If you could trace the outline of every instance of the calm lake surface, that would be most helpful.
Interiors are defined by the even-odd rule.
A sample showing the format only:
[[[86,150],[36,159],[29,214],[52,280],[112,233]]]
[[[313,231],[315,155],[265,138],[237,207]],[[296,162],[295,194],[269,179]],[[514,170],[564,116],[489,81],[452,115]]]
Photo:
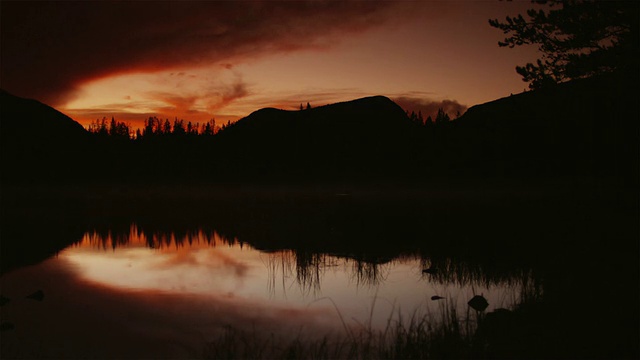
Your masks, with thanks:
[[[387,261],[375,263],[321,253],[304,254],[292,250],[262,251],[216,233],[199,230],[180,236],[171,233],[145,234],[132,223],[128,234],[113,235],[108,232],[86,232],[80,241],[41,263],[12,271],[2,276],[2,293],[12,301],[2,308],[2,320],[15,324],[15,330],[3,332],[3,353],[23,357],[199,357],[204,345],[229,328],[244,329],[287,337],[310,337],[344,333],[346,326],[356,330],[367,328],[384,329],[388,322],[399,321],[400,314],[407,321],[412,315],[427,316],[437,323],[447,307],[455,307],[461,317],[471,318],[467,300],[480,293],[489,301],[488,311],[498,308],[509,308],[519,300],[524,285],[522,279],[505,277],[501,282],[477,279],[461,273],[452,262],[431,275],[422,271],[431,262],[417,255],[403,255]],[[23,297],[40,288],[46,297],[40,302]],[[441,300],[430,300],[436,295],[446,298]]]
[[[244,334],[231,340],[241,348],[270,338],[311,343],[323,337],[348,339],[348,333],[381,330],[416,319],[434,324],[459,324],[459,331],[472,334],[461,357],[472,357],[479,343],[484,357],[580,358],[638,358],[638,192],[614,188],[596,191],[592,186],[568,187],[516,187],[421,189],[391,192],[386,189],[360,189],[349,192],[322,190],[217,191],[191,188],[173,195],[169,188],[145,192],[92,191],[90,196],[69,191],[57,196],[29,191],[3,193],[0,292],[4,300],[0,310],[2,325],[1,358],[200,358],[210,356],[212,347],[220,357],[235,357],[237,348],[224,353],[227,334]],[[506,323],[488,339],[486,333],[489,314],[502,307],[511,310]],[[489,303],[481,321],[467,303],[475,295],[483,295]],[[435,355],[449,356],[461,347],[456,342]],[[26,297],[40,289],[45,294],[41,302]]]

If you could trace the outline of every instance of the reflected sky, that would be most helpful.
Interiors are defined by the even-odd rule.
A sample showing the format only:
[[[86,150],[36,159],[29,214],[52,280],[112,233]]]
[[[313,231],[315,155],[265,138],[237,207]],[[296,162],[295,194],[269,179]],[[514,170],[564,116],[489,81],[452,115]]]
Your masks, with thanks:
[[[325,254],[299,254],[290,250],[263,252],[234,240],[225,239],[215,233],[194,232],[185,239],[170,235],[146,235],[132,226],[127,241],[104,234],[86,233],[81,241],[41,264],[12,271],[2,276],[2,294],[15,299],[36,289],[42,289],[46,295],[45,301],[38,304],[24,300],[16,300],[1,309],[3,318],[16,324],[16,330],[3,335],[3,341],[21,356],[50,357],[72,354],[83,357],[149,357],[152,352],[187,358],[195,357],[201,346],[228,327],[285,335],[339,333],[344,331],[341,318],[354,330],[368,325],[384,329],[390,317],[395,321],[398,310],[407,319],[413,312],[438,318],[445,305],[456,304],[461,314],[467,312],[466,302],[475,294],[483,294],[490,303],[488,310],[510,306],[517,301],[519,287],[517,283],[482,286],[472,283],[465,286],[438,281],[423,273],[420,258],[409,256],[378,265]],[[447,300],[431,301],[433,295],[445,296]]]
[[[489,299],[490,308],[508,307],[516,298],[518,290],[511,285],[490,286],[475,284],[464,286],[457,284],[443,284],[422,273],[421,263],[417,257],[406,257],[382,264],[373,264],[322,254],[301,255],[291,251],[262,252],[247,245],[221,238],[217,233],[207,234],[200,232],[191,235],[187,241],[166,235],[149,237],[132,226],[126,245],[113,246],[114,239],[88,232],[79,244],[69,247],[59,254],[58,259],[72,269],[80,279],[116,290],[163,292],[169,294],[188,296],[194,295],[233,299],[238,302],[257,303],[276,307],[304,309],[310,307],[331,309],[335,306],[343,315],[357,323],[368,321],[374,305],[374,324],[384,326],[389,315],[395,308],[410,312],[425,307],[435,312],[439,305],[429,299],[434,295],[444,296],[463,307],[474,294],[482,294]]]

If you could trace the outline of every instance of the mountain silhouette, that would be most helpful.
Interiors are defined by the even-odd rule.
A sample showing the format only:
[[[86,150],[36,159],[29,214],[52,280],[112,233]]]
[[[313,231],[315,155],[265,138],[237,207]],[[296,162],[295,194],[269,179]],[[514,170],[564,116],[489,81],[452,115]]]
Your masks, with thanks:
[[[42,141],[60,136],[64,136],[68,140],[86,137],[87,133],[83,126],[69,117],[55,109],[36,100],[21,98],[13,95],[3,90],[0,90],[0,105],[2,105],[0,112],[0,128],[2,131],[3,140],[10,140],[15,137],[36,138]]]
[[[370,97],[297,111],[289,111],[270,108],[261,109],[240,120],[218,134],[218,146],[229,150],[223,167],[232,168],[234,172],[279,178],[289,178],[312,177],[316,179],[339,179],[346,177],[389,176],[408,159],[414,125],[409,119],[403,109],[385,96]]]
[[[168,132],[135,140],[103,134],[94,137],[75,121],[47,105],[0,92],[0,164],[2,182],[89,181],[131,183],[215,182],[238,181],[258,183],[265,182],[286,184],[299,182],[344,183],[413,181],[488,178],[597,178],[622,179],[627,184],[638,183],[638,108],[635,104],[640,93],[636,78],[624,73],[614,73],[514,95],[472,107],[458,119],[423,125],[411,120],[400,106],[384,96],[376,96],[322,106],[291,111],[268,108],[258,110],[215,134],[202,135]]]
[[[37,181],[43,179],[59,178],[63,174],[67,176],[76,172],[82,163],[78,158],[82,152],[82,148],[87,145],[89,134],[79,123],[53,108],[35,100],[21,98],[0,90],[0,162],[3,182],[20,181]]]
[[[640,94],[637,79],[623,74],[610,74],[602,76],[563,83],[550,88],[525,92],[471,107],[463,116],[453,122],[449,141],[450,153],[458,152],[460,161],[475,171],[479,166],[498,175],[555,176],[591,176],[606,177],[617,176],[631,180],[638,177],[638,135],[639,131],[637,98]]]

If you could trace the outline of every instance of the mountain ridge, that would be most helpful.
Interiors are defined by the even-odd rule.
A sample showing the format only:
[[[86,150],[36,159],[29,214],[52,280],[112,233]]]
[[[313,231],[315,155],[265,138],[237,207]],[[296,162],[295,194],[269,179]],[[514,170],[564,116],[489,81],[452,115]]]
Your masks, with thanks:
[[[0,95],[2,106],[1,136],[3,179],[17,175],[18,180],[59,178],[66,182],[80,173],[90,181],[171,181],[175,180],[273,182],[322,181],[394,181],[401,179],[420,181],[431,178],[498,177],[544,178],[581,177],[625,177],[630,184],[638,177],[638,107],[634,105],[640,93],[636,79],[624,74],[610,75],[568,82],[549,88],[521,93],[473,106],[457,120],[420,125],[409,118],[404,110],[389,98],[379,95],[299,110],[259,109],[212,136],[191,136],[163,133],[134,140],[112,139],[107,135],[90,134],[79,124],[60,112],[34,100],[16,99],[4,91]]]
[[[79,136],[87,133],[86,129],[75,120],[58,110],[37,100],[15,96],[0,88],[0,103],[2,106],[0,110],[0,129],[4,129],[17,132],[9,134],[12,136],[19,136],[27,130],[31,136],[38,135],[43,132],[49,132],[67,131],[69,134],[74,133]]]

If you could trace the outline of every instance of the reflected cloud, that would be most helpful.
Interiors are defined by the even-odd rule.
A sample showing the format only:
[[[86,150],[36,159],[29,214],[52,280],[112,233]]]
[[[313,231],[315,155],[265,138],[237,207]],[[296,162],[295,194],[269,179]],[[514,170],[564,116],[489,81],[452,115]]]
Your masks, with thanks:
[[[107,226],[85,234],[79,242],[39,265],[19,269],[3,276],[3,295],[27,294],[35,288],[41,289],[48,295],[41,308],[28,307],[29,302],[12,304],[10,320],[28,329],[30,337],[41,341],[46,352],[31,357],[93,357],[97,354],[113,358],[140,358],[156,352],[173,357],[193,358],[195,351],[230,328],[242,331],[254,331],[261,335],[290,337],[341,333],[346,326],[359,332],[366,323],[377,329],[384,329],[393,313],[399,309],[405,314],[415,310],[417,314],[439,314],[445,303],[464,313],[470,298],[480,293],[489,301],[488,311],[501,307],[509,307],[536,287],[505,275],[499,283],[482,276],[482,268],[472,269],[451,260],[423,259],[416,255],[361,259],[341,257],[317,251],[289,250],[258,250],[231,235],[222,236],[213,230],[174,229],[163,223],[161,228],[123,224]],[[12,337],[10,346],[23,351],[32,345]],[[422,270],[426,265],[439,269],[438,273],[425,275]],[[446,298],[439,302],[429,300],[436,295]]]
[[[59,256],[74,265],[87,280],[120,288],[171,291],[178,289],[185,292],[207,294],[219,292],[225,293],[241,289],[252,272],[258,271],[261,264],[257,264],[258,257],[242,255],[238,253],[251,251],[250,247],[233,244],[226,246],[216,246],[229,243],[215,234],[211,237],[200,232],[187,243],[182,239],[178,239],[174,236],[153,235],[149,237],[132,225],[129,235],[117,237],[110,234],[104,237],[94,233],[85,234],[80,243],[63,251]],[[104,249],[112,249],[112,251],[99,251]],[[218,276],[212,278],[212,273]]]
[[[424,306],[439,306],[428,300],[434,295],[454,297],[462,312],[469,297],[482,292],[491,303],[505,306],[518,300],[518,292],[536,292],[540,285],[530,281],[534,277],[531,272],[514,273],[506,272],[491,273],[479,266],[474,267],[451,259],[425,258],[415,255],[377,258],[341,257],[315,251],[276,249],[268,251],[259,250],[231,236],[224,237],[212,230],[182,230],[177,232],[153,231],[132,224],[127,228],[121,225],[120,230],[86,233],[79,243],[64,250],[57,257],[84,282],[116,291],[151,293],[172,297],[193,296],[259,308],[270,316],[283,311],[299,311],[303,307],[330,309],[336,304],[341,312],[357,314],[354,318],[365,319],[370,315],[370,306],[381,299],[384,305],[377,305],[374,322],[382,326],[398,300],[405,310]],[[438,272],[425,274],[424,267],[438,268]]]
[[[199,357],[206,342],[216,338],[229,326],[246,331],[258,329],[263,333],[287,337],[299,335],[302,330],[307,334],[326,333],[338,323],[335,311],[327,306],[306,306],[266,303],[254,298],[231,296],[227,293],[194,294],[177,291],[169,292],[150,289],[128,289],[87,280],[82,272],[86,270],[68,258],[60,257],[50,259],[37,266],[21,269],[3,277],[3,294],[20,294],[30,291],[35,286],[42,288],[47,295],[46,300],[36,306],[29,302],[14,302],[9,312],[3,311],[3,320],[7,318],[19,325],[13,334],[2,334],[3,357],[11,354],[3,351],[8,349],[24,358],[194,358]],[[140,254],[141,248],[126,254],[131,259]],[[131,277],[137,270],[132,268],[124,277]]]

